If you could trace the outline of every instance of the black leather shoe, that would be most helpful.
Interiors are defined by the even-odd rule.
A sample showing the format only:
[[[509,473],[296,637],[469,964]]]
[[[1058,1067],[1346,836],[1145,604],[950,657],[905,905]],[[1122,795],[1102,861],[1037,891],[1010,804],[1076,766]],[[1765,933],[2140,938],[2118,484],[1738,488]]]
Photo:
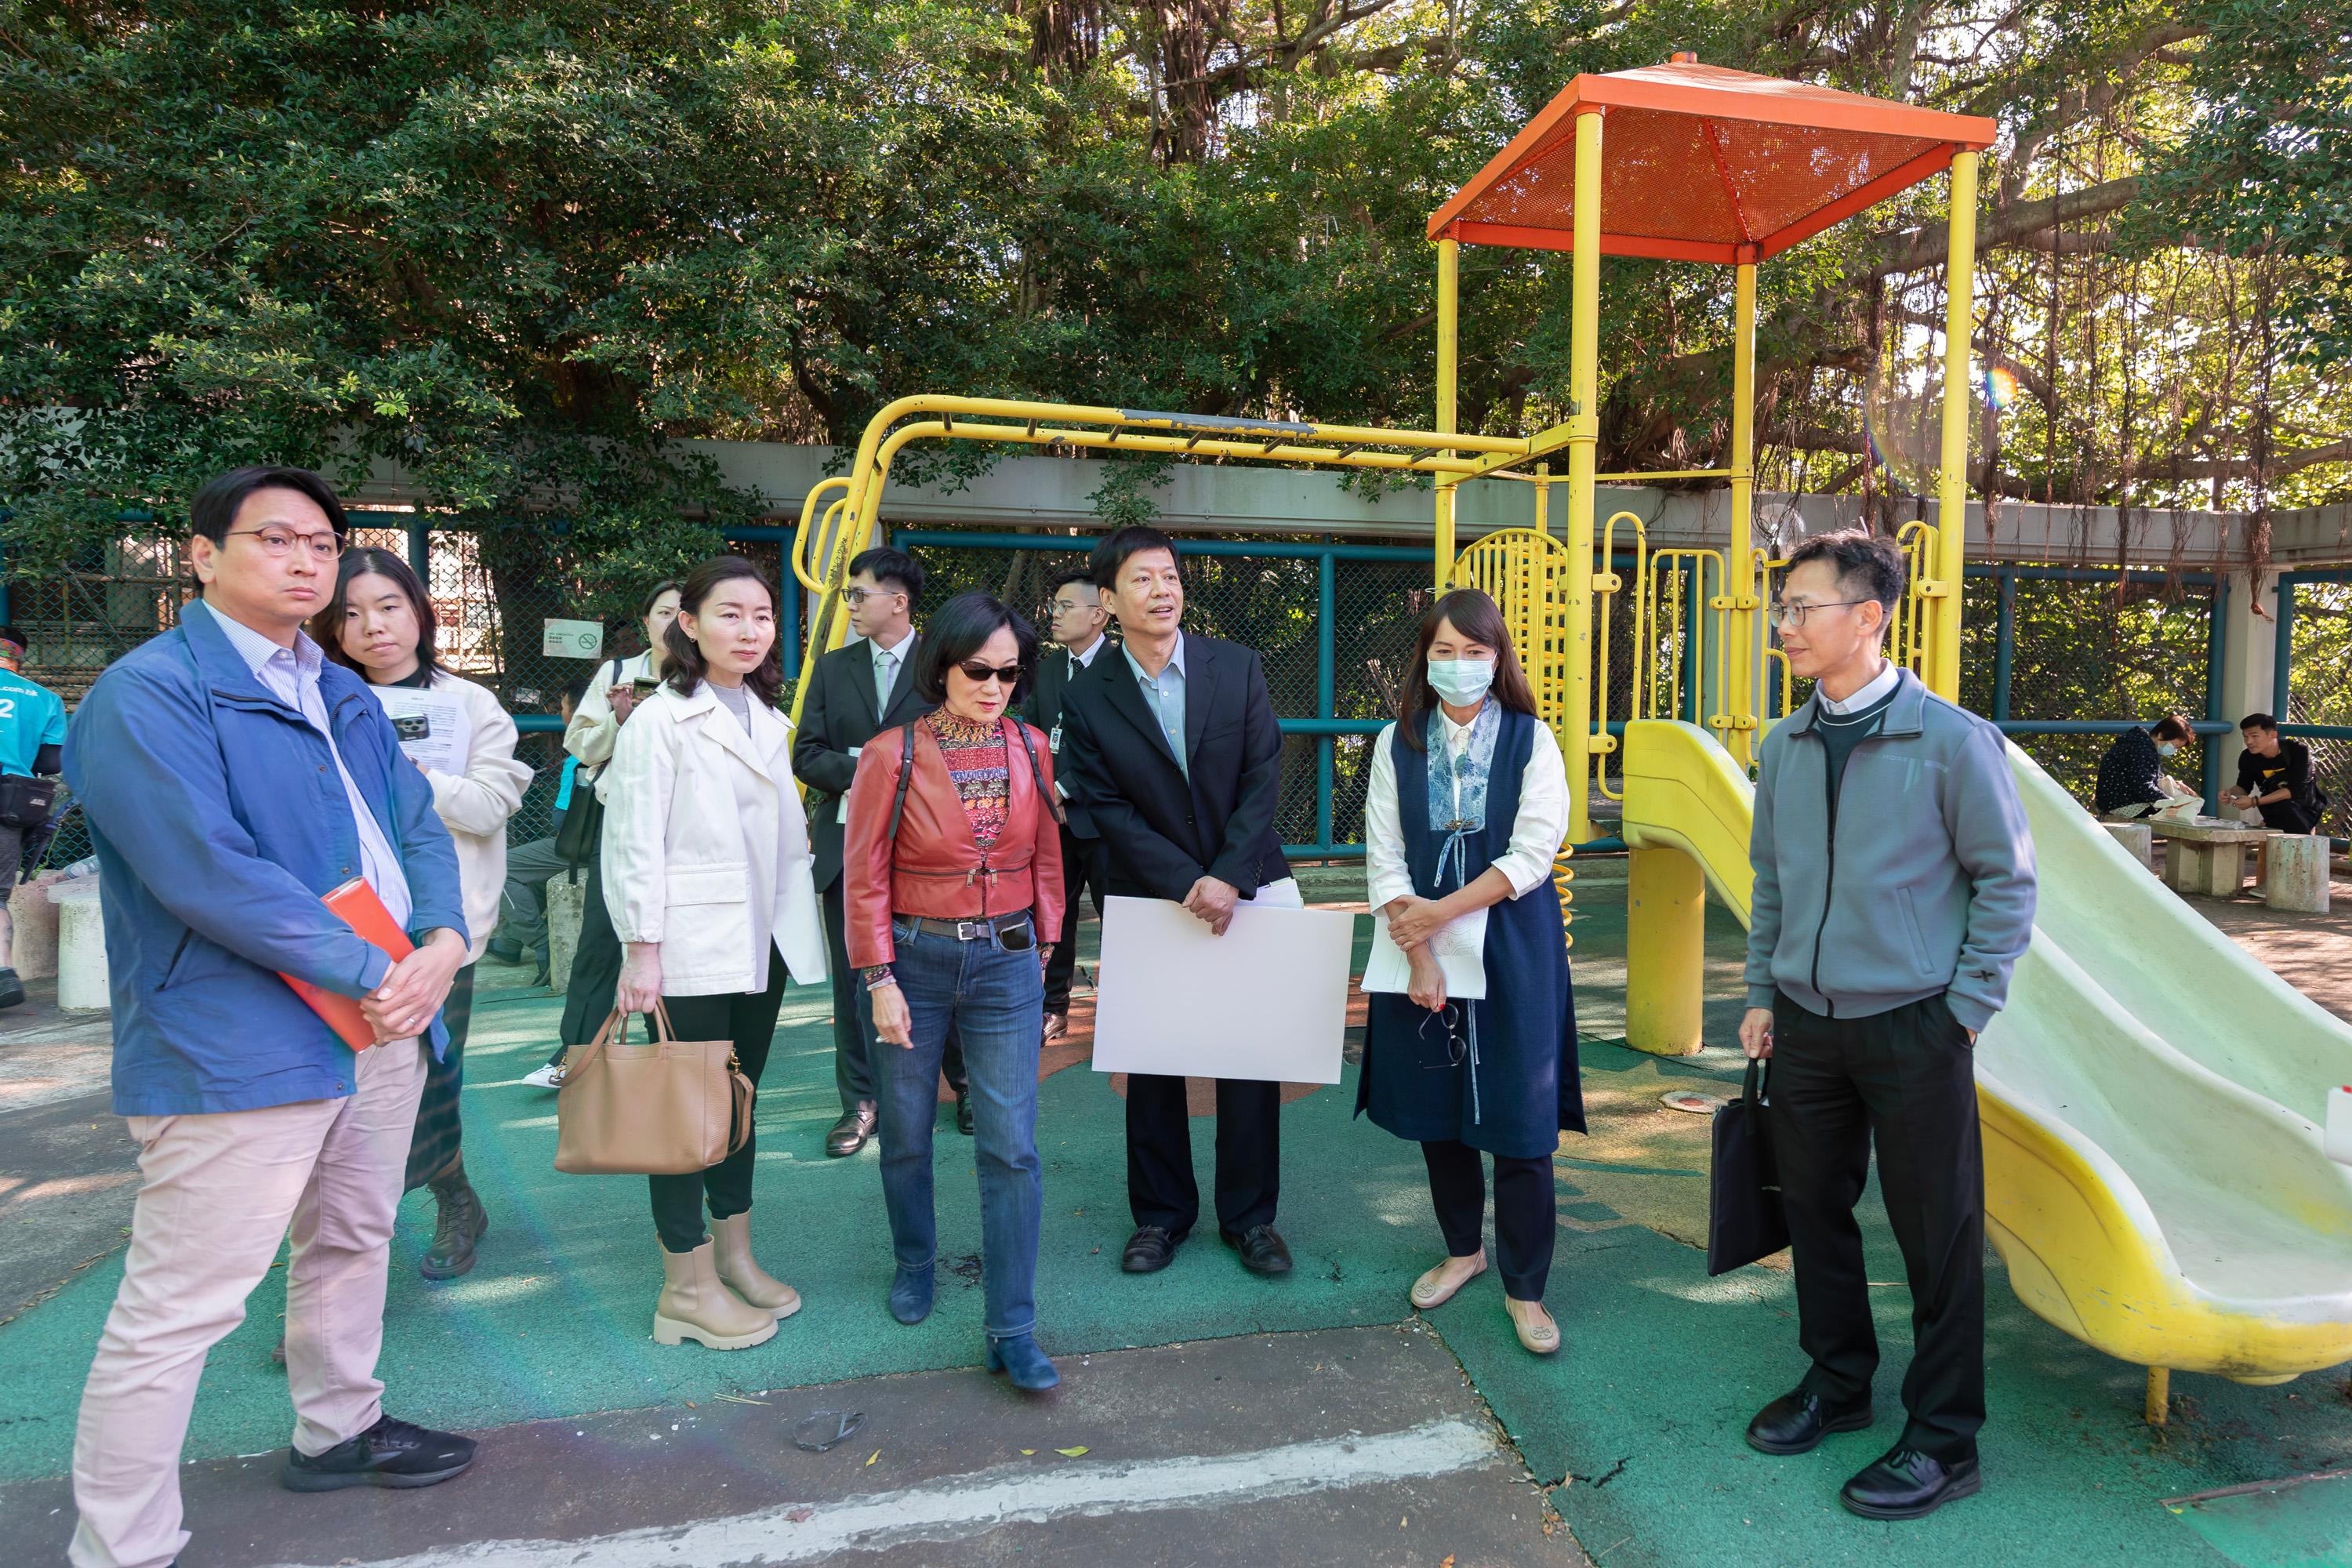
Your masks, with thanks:
[[[1293,1269],[1293,1259],[1284,1241],[1270,1224],[1255,1226],[1241,1234],[1221,1230],[1221,1237],[1226,1246],[1238,1251],[1244,1267],[1255,1273],[1266,1276],[1285,1276]]]
[[[283,1462],[279,1479],[285,1489],[304,1492],[319,1492],[357,1486],[418,1488],[454,1479],[470,1467],[477,1454],[474,1439],[420,1427],[386,1415],[363,1433],[313,1458],[289,1448]]]
[[[12,968],[0,968],[0,1008],[10,1008],[23,1005],[26,999],[26,989],[16,971]]]
[[[1946,1461],[1899,1445],[1851,1479],[1841,1490],[1842,1501],[1850,1511],[1868,1519],[1895,1521],[1924,1517],[1948,1501],[1976,1494],[1981,1489],[1981,1475],[1976,1456]]]
[[[524,953],[520,944],[505,939],[495,938],[487,944],[486,954],[502,963],[518,964],[523,961]]]
[[[955,1119],[958,1131],[964,1136],[974,1136],[976,1124],[969,1088],[957,1091]]]
[[[1145,1226],[1138,1228],[1131,1237],[1122,1255],[1121,1265],[1124,1271],[1140,1274],[1155,1273],[1168,1266],[1183,1238],[1160,1226]]]
[[[1769,1403],[1750,1421],[1746,1435],[1748,1444],[1763,1453],[1791,1456],[1812,1450],[1830,1434],[1864,1429],[1873,1424],[1874,1413],[1866,1398],[1857,1405],[1832,1406],[1820,1394],[1800,1388]]]
[[[845,1157],[856,1154],[874,1137],[877,1125],[877,1110],[873,1102],[861,1102],[834,1123],[825,1139],[825,1153],[831,1157]]]

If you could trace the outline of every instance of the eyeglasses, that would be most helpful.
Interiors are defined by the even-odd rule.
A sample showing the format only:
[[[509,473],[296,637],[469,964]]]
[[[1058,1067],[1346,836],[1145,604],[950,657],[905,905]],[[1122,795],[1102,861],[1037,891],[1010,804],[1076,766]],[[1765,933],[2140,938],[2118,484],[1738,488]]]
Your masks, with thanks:
[[[894,590],[854,587],[843,591],[842,596],[845,602],[854,608],[861,606],[869,600],[891,595],[900,592]]]
[[[1802,628],[1811,612],[1825,608],[1852,606],[1877,601],[1872,600],[1835,601],[1812,604],[1776,604],[1767,610],[1767,619],[1772,626]]]
[[[1422,1064],[1425,1070],[1441,1070],[1460,1066],[1467,1055],[1466,1008],[1449,1000],[1437,1011],[1424,1014],[1417,1028],[1417,1034],[1425,1039],[1427,1026],[1433,1021],[1441,1024],[1444,1031],[1444,1062],[1427,1061]]]
[[[272,527],[253,531],[231,530],[224,537],[249,537],[255,539],[264,552],[273,557],[284,557],[293,552],[299,544],[316,561],[333,561],[340,557],[345,547],[344,539],[331,531],[322,533],[300,533],[282,528]]]
[[[1008,686],[1017,683],[1023,672],[1023,667],[1019,664],[1003,667],[992,667],[977,661],[961,663],[958,667],[966,678],[976,683],[985,682],[992,678]]]

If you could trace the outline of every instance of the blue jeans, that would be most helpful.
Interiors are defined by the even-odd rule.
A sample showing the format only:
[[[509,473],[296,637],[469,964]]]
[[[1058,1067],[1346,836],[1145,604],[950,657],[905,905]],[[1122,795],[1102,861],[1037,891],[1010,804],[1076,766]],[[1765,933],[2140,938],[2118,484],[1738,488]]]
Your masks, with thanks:
[[[951,1026],[960,1038],[969,1076],[982,1210],[986,1332],[1000,1339],[1034,1331],[1034,1279],[1042,1215],[1041,1166],[1034,1138],[1044,979],[1036,949],[1007,951],[992,939],[969,941],[919,931],[911,921],[895,918],[893,970],[909,1009],[911,1047],[877,1042],[873,1046],[883,1186],[898,1267],[915,1270],[932,1266],[936,1252],[933,1140],[942,1058]]]

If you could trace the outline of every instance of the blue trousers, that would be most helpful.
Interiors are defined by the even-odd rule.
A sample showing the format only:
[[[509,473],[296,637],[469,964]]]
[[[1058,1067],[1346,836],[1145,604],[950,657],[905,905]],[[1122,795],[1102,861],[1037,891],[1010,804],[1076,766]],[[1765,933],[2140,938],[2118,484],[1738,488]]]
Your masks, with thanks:
[[[897,1264],[910,1270],[932,1266],[936,1254],[933,1136],[942,1058],[952,1030],[962,1048],[972,1105],[982,1215],[986,1332],[1000,1339],[1034,1331],[1034,1280],[1042,1216],[1041,1165],[1035,1144],[1037,1076],[1043,1022],[1043,976],[1036,949],[1007,951],[992,939],[967,941],[918,931],[910,921],[895,920],[893,971],[908,1006],[912,1045],[905,1048],[877,1040],[872,1060],[878,1108],[881,1175]]]

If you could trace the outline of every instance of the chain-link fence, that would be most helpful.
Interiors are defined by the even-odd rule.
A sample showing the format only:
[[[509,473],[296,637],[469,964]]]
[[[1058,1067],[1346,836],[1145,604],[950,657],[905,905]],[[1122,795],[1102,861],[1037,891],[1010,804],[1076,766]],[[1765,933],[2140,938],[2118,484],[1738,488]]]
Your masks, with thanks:
[[[1370,738],[1391,716],[1418,618],[1430,601],[1427,546],[1188,537],[1182,543],[1190,628],[1257,649],[1286,740],[1278,831],[1305,854],[1360,853]],[[1962,702],[2007,724],[2021,745],[2088,804],[2099,758],[2120,725],[2178,710],[2203,722],[2214,668],[2215,580],[2208,575],[2000,564],[1969,568],[1963,621]],[[355,513],[353,543],[383,548],[424,568],[437,612],[436,647],[452,668],[493,689],[524,728],[520,753],[536,776],[509,833],[518,843],[548,834],[560,763],[560,697],[607,660],[643,647],[634,605],[650,583],[617,596],[566,558],[560,536],[519,538],[426,525],[408,514]],[[10,618],[30,642],[26,672],[75,703],[107,664],[173,623],[194,586],[179,539],[131,531],[68,570],[10,582]],[[2315,763],[2330,784],[2339,833],[2352,796],[2352,581],[2301,583],[2294,721],[2345,731],[2311,734]],[[1054,574],[1083,564],[1093,540],[1065,535],[898,531],[893,542],[918,553],[930,574],[927,604],[974,588],[998,595],[1044,626]],[[1628,593],[1611,612],[1601,718],[1620,721],[1629,710],[1635,669],[1645,661],[1664,691],[1692,686],[1677,707],[1701,702],[1694,668],[1675,657],[1677,623],[1670,616],[1636,648]],[[788,529],[756,528],[729,543],[782,582]],[[798,675],[803,601],[786,593],[782,637],[788,677]],[[68,813],[48,858],[54,866],[89,852],[78,815]],[[1671,597],[1696,615],[1717,584],[1685,583]],[[583,629],[601,654],[583,657]],[[1614,563],[1631,586],[1632,559]]]
[[[2352,837],[2352,576],[2341,571],[2284,574],[2280,582],[2284,652],[2273,675],[2277,689],[2288,695],[2279,700],[2283,732],[2310,747],[2314,780],[2330,797],[2322,816],[2326,831],[2336,837]]]
[[[1188,631],[1250,646],[1262,657],[1276,716],[1285,730],[1283,788],[1276,826],[1285,842],[1306,854],[1360,854],[1370,739],[1391,717],[1420,616],[1431,600],[1428,548],[1188,538],[1181,542]],[[957,593],[977,590],[998,595],[1045,627],[1054,576],[1084,564],[1093,540],[1059,536],[901,531],[892,542],[920,558],[929,575],[924,602],[932,605]]]

